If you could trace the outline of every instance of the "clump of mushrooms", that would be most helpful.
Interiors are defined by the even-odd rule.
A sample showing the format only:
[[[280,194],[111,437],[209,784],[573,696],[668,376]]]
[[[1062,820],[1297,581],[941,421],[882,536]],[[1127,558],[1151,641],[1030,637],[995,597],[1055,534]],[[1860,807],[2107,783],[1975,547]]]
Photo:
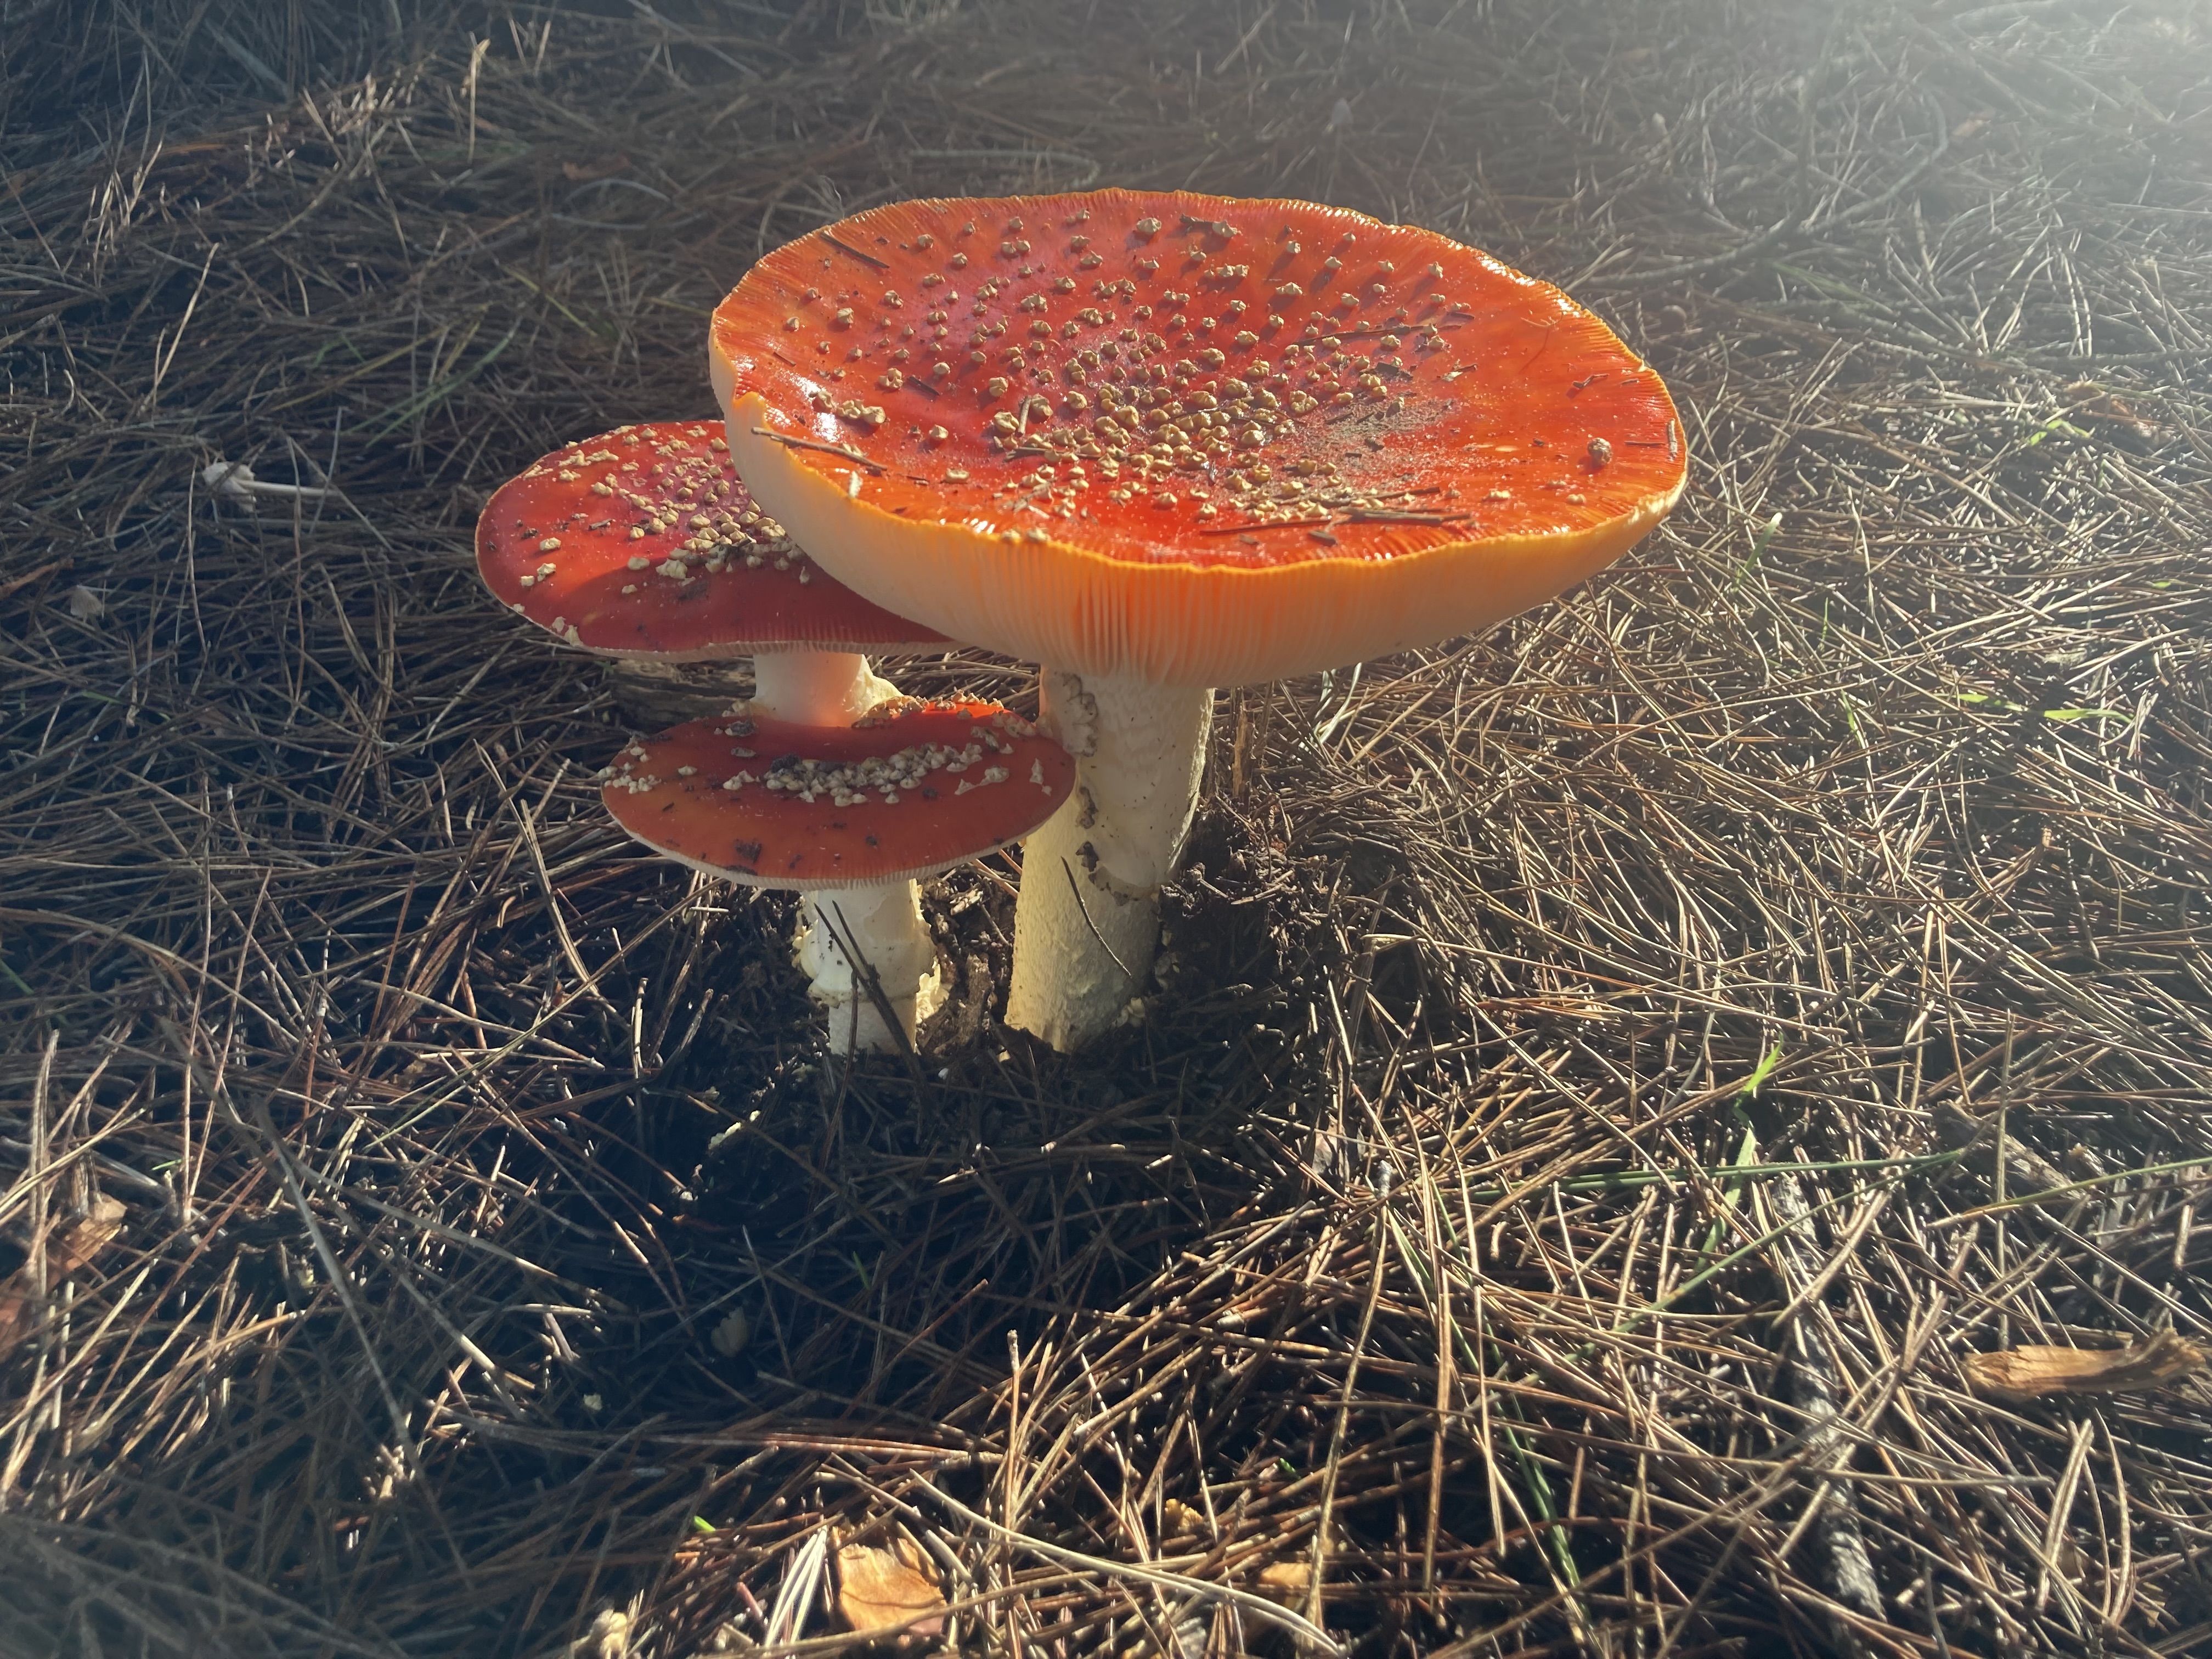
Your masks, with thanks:
[[[752,656],[756,695],[727,720],[769,733],[763,787],[738,808],[734,793],[716,799],[717,818],[690,800],[694,775],[740,789],[744,747],[696,722],[651,740],[671,798],[661,802],[630,750],[607,772],[608,805],[629,833],[687,863],[740,882],[803,892],[797,956],[841,1050],[896,1048],[932,1010],[940,985],[934,945],[921,916],[915,878],[1003,844],[1005,812],[952,808],[994,763],[947,785],[947,808],[915,804],[879,840],[920,852],[902,864],[873,842],[846,847],[837,823],[810,854],[794,823],[765,826],[756,806],[803,775],[784,769],[783,757],[861,766],[867,787],[914,775],[912,731],[887,718],[910,702],[870,669],[863,650],[943,648],[945,637],[873,605],[821,573],[747,494],[731,465],[719,424],[693,422],[629,425],[553,453],[501,488],[483,509],[476,535],[479,572],[495,597],[575,647],[612,656],[664,663]],[[1002,740],[1026,743],[1004,710],[975,703],[945,717],[964,722],[954,754]],[[1029,788],[1039,819],[1062,799]],[[1024,750],[1042,786],[1053,768]],[[816,796],[795,784],[790,799],[811,808]],[[746,852],[757,843],[775,849],[768,862]]]
[[[905,202],[870,210],[790,244],[757,262],[714,315],[709,354],[734,459],[757,496],[855,590],[970,642],[1045,665],[1042,721],[1079,756],[1075,796],[1025,846],[1007,1018],[1067,1049],[1112,1026],[1146,985],[1158,939],[1158,898],[1191,823],[1215,687],[1274,679],[1450,639],[1545,600],[1616,559],[1671,509],[1686,476],[1680,426],[1660,378],[1594,316],[1556,289],[1435,234],[1312,204],[1108,191],[1070,196]]]

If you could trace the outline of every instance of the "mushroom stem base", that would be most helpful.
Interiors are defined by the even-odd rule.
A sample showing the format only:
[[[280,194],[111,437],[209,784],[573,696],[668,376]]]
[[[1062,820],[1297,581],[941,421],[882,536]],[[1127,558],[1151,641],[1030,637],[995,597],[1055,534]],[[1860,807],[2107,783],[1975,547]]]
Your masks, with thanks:
[[[1158,893],[1181,855],[1197,798],[1213,699],[1211,689],[1159,686],[1131,678],[1086,676],[1048,670],[1042,681],[1042,721],[1077,757],[1077,782],[1069,802],[1025,842],[1006,1019],[1066,1052],[1116,1025],[1146,985],[1159,939]]]
[[[809,994],[827,1013],[831,1047],[837,1054],[897,1050],[944,1001],[944,987],[934,946],[921,915],[916,884],[907,880],[857,888],[821,890],[804,894],[794,959],[810,979]],[[874,975],[884,1001],[879,1006],[854,957]],[[884,1017],[886,1006],[901,1029],[895,1031]]]
[[[810,994],[828,1013],[831,1048],[836,1054],[898,1050],[944,1000],[935,946],[921,915],[917,885],[910,880],[820,890],[804,895],[794,960],[810,979]],[[899,695],[895,685],[872,672],[864,655],[848,653],[789,650],[758,653],[754,660],[756,707],[777,718],[817,726],[850,726],[879,702]],[[891,1030],[840,939],[872,972],[902,1032]]]

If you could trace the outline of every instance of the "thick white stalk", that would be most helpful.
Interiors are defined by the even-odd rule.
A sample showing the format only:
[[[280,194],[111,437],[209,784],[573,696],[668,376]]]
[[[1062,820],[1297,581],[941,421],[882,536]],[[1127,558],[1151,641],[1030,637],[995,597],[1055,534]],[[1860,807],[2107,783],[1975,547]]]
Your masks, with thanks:
[[[1212,690],[1161,686],[1132,678],[1081,676],[1048,669],[1043,677],[1042,721],[1077,758],[1077,782],[1069,801],[1024,842],[1007,1020],[1067,1052],[1114,1026],[1146,984],[1159,939],[1158,891],[1180,858],[1195,805],[1213,699]]]
[[[841,1054],[870,1050],[896,1051],[943,1000],[943,989],[934,944],[923,921],[915,883],[900,881],[803,893],[794,958],[810,980],[810,996],[826,1009],[833,1050]],[[759,653],[755,659],[755,705],[766,715],[807,725],[848,725],[897,692],[896,686],[872,672],[864,656],[849,653],[785,651]],[[901,1031],[886,1023],[851,960],[854,953],[873,974]]]

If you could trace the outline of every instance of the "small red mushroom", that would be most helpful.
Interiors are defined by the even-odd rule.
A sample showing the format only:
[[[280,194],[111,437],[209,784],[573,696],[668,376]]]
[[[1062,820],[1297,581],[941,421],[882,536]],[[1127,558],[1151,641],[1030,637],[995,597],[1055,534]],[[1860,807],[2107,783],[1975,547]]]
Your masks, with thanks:
[[[694,721],[629,744],[602,775],[604,798],[613,817],[633,837],[693,868],[744,884],[799,890],[817,900],[825,957],[853,952],[876,969],[900,1023],[911,1030],[915,993],[894,985],[883,963],[903,963],[913,882],[1024,837],[1066,800],[1076,768],[1066,750],[1006,709],[981,702],[922,703],[902,698],[844,726],[779,719],[744,703],[721,719]],[[850,1031],[832,1029],[833,1040],[846,1049],[897,1045],[871,999],[857,988],[846,1000]]]
[[[1047,665],[1045,714],[1080,758],[1079,799],[1027,846],[1008,1018],[1067,1048],[1108,1027],[1142,985],[1158,942],[1158,887],[1171,871],[1191,817],[1214,686],[1276,678],[1443,641],[1546,600],[1615,559],[1668,514],[1686,477],[1682,428],[1661,379],[1591,313],[1558,289],[1431,232],[1307,203],[1109,190],[1084,195],[897,203],[859,214],[760,259],[714,313],[709,358],[736,461],[755,494],[859,592],[981,646]]]
[[[807,725],[738,709],[630,743],[606,771],[603,787],[609,808],[628,832],[688,866],[741,884],[799,891],[837,889],[932,875],[1021,838],[1066,799],[1074,762],[1063,747],[1003,707],[980,702],[922,702],[903,698],[846,727]]]

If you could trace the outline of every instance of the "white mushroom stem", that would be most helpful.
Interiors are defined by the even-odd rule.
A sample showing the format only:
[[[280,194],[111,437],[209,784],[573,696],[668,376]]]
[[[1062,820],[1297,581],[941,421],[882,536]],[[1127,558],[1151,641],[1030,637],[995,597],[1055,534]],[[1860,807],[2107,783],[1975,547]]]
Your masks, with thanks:
[[[754,659],[755,698],[760,711],[775,718],[810,725],[850,725],[880,702],[900,695],[896,685],[873,673],[863,654],[805,649],[759,652]]]
[[[795,955],[798,966],[810,976],[810,995],[826,1010],[834,1051],[896,1051],[943,1000],[935,946],[921,914],[918,888],[913,881],[894,881],[848,888],[819,889],[803,894]],[[761,653],[755,659],[755,705],[763,714],[809,726],[848,725],[898,691],[856,653],[793,650]],[[873,975],[901,1030],[894,1031],[866,988],[865,973],[855,967],[854,956]]]
[[[837,1052],[894,1051],[942,1001],[943,992],[935,946],[921,916],[917,884],[910,880],[804,893],[794,958],[810,978],[810,994],[827,1012],[832,1048]],[[851,956],[855,954],[872,969],[901,1032],[895,1032],[854,969]]]
[[[1006,1020],[1067,1052],[1114,1026],[1145,988],[1159,941],[1159,890],[1180,859],[1196,802],[1213,701],[1212,690],[1161,686],[1133,678],[1085,676],[1049,670],[1043,676],[1040,723],[1077,757],[1077,781],[1071,799],[1024,842]]]

